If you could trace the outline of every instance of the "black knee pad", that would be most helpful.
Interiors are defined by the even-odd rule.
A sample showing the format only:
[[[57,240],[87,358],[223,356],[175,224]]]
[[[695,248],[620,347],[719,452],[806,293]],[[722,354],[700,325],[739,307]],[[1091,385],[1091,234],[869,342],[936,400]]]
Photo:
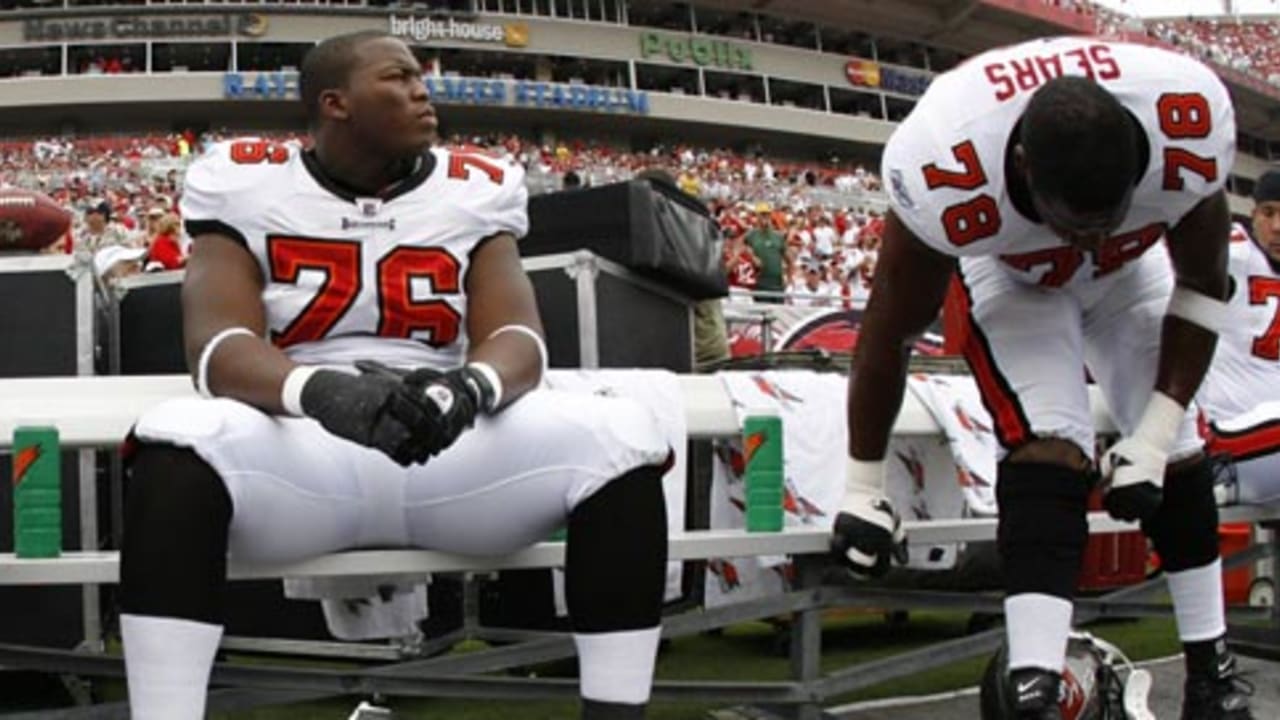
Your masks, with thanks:
[[[1092,485],[1092,474],[1058,465],[1042,463],[1002,462],[998,468],[997,497],[999,505],[997,544],[1002,563],[1006,594],[1041,593],[1068,599],[1073,597],[1088,532],[1086,514],[1088,493]]]
[[[125,488],[124,537],[121,558],[121,610],[126,613],[180,618],[215,624],[222,623],[226,578],[226,560],[232,501],[219,475],[191,450],[160,444],[140,444],[131,459]]]
[[[1219,553],[1218,524],[1218,511],[1213,493],[1213,467],[1208,458],[1203,458],[1176,473],[1165,473],[1162,505],[1151,519],[1143,523],[1142,529],[1152,541],[1166,571],[1178,571],[1204,566],[1217,558]]]
[[[649,628],[659,625],[666,577],[667,545],[666,511],[662,485],[663,466],[643,466],[614,479],[576,507],[570,516],[566,552],[566,600],[573,629],[580,632],[605,632]]]

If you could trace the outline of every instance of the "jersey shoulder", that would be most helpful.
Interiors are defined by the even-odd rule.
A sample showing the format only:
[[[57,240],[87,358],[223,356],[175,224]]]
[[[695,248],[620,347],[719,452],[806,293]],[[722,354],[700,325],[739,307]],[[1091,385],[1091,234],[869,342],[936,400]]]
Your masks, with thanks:
[[[234,214],[237,208],[271,202],[273,197],[291,184],[282,181],[292,164],[299,161],[301,147],[297,143],[272,141],[253,137],[243,137],[214,144],[189,166],[184,177],[181,207],[184,220],[215,220],[229,222],[228,214]]]
[[[434,172],[444,175],[453,205],[475,218],[477,223],[487,228],[487,233],[507,232],[519,238],[528,233],[527,205],[528,201],[524,169],[515,162],[471,148],[432,148],[436,164]]]
[[[953,256],[989,254],[1000,240],[982,224],[998,222],[997,200],[1003,196],[1005,145],[1018,116],[1017,108],[978,100],[968,103],[961,99],[975,91],[965,72],[936,79],[912,113],[895,129],[884,150],[881,169],[893,212],[913,234],[935,250]],[[958,214],[971,214],[967,220],[958,220]]]
[[[1229,92],[1219,77],[1207,66],[1195,59],[1175,52],[1146,46],[1117,44],[1116,55],[1125,73],[1112,89],[1116,96],[1142,125],[1150,149],[1148,168],[1135,193],[1135,205],[1145,204],[1159,210],[1168,224],[1175,224],[1201,200],[1221,190],[1228,178],[1236,152],[1236,128],[1234,110]]]
[[[1242,276],[1256,273],[1260,267],[1269,267],[1266,256],[1249,235],[1244,226],[1239,223],[1232,223],[1228,252],[1228,262],[1230,271],[1232,275]]]
[[[525,189],[525,168],[508,159],[476,148],[432,148],[436,161],[436,171],[446,174],[452,185],[462,193],[480,203],[501,202],[511,195],[524,193]]]

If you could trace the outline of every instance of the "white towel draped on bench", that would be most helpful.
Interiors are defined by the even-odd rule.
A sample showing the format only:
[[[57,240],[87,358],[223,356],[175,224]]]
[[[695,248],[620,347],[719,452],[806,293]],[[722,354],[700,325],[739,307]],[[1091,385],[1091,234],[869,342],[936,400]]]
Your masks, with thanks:
[[[887,493],[906,521],[991,516],[995,514],[994,482],[997,444],[973,380],[965,375],[918,375],[908,378],[908,397],[944,432],[894,436],[887,453]],[[719,373],[739,419],[758,412],[778,414],[784,421],[785,523],[792,527],[829,527],[843,497],[847,441],[846,377],[839,374],[792,369]],[[707,605],[714,606],[784,591],[790,575],[789,559],[781,554],[734,558],[712,560],[706,586]],[[740,445],[736,440],[719,440],[712,492],[712,528],[743,528],[744,524]],[[909,568],[943,571],[954,566],[962,543],[911,546]]]

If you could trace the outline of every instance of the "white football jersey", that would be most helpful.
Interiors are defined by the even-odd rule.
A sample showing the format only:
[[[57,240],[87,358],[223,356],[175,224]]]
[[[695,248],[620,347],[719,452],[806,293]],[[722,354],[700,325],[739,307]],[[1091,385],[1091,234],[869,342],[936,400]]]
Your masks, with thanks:
[[[1231,101],[1223,84],[1206,66],[1187,56],[1146,46],[1104,41],[1086,36],[1037,40],[986,52],[937,77],[885,147],[882,169],[894,212],[913,233],[934,249],[951,256],[999,256],[1014,275],[1027,282],[1056,287],[1075,280],[1105,276],[1144,252],[1205,197],[1223,187],[1233,163],[1236,131]],[[1010,138],[1034,91],[1050,79],[1065,75],[1085,76],[1095,80],[1112,93],[1140,123],[1149,151],[1146,166],[1135,192],[1130,213],[1115,235],[1095,252],[1085,253],[1064,243],[1013,203],[1005,179],[1012,166]]]
[[[1220,333],[1212,364],[1196,399],[1211,421],[1226,420],[1251,411],[1262,402],[1280,401],[1280,271],[1241,227],[1237,226],[1230,245],[1229,272],[1234,286],[1229,302],[1232,321],[1229,328]]]
[[[240,139],[217,144],[188,168],[180,208],[189,236],[213,231],[241,241],[259,262],[265,282],[262,298],[272,341],[299,363],[344,364],[370,357],[392,364],[452,367],[462,364],[467,349],[465,280],[473,251],[485,240],[503,232],[521,238],[527,231],[527,197],[522,168],[488,156],[437,149],[425,153],[413,173],[378,197],[362,197],[325,175],[312,156],[298,146],[255,139]]]

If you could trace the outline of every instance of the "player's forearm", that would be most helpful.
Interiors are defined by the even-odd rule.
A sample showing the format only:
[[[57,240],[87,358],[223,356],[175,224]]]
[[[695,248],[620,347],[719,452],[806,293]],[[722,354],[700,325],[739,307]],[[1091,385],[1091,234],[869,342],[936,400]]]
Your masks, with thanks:
[[[468,362],[481,362],[490,366],[499,376],[502,386],[502,396],[500,407],[505,406],[541,383],[543,368],[542,350],[529,331],[513,329],[498,333],[472,346],[468,354]]]
[[[235,399],[272,414],[283,414],[282,393],[285,378],[296,365],[284,353],[261,338],[251,335],[239,334],[226,337],[207,353],[208,342],[201,344],[201,353],[189,362],[189,368],[198,390],[202,381],[200,363],[203,355],[205,364],[203,381],[208,395]]]
[[[885,341],[863,335],[860,340],[849,388],[848,406],[849,450],[851,457],[862,460],[878,460],[885,456],[893,424],[900,410],[905,387],[908,350],[904,343]]]
[[[1160,356],[1155,390],[1168,396],[1185,407],[1198,389],[1209,367],[1219,334],[1233,322],[1226,302],[1230,281],[1227,270],[1230,217],[1225,192],[1219,191],[1199,202],[1168,234],[1167,244],[1176,280],[1162,329]]]
[[[1206,375],[1216,347],[1217,334],[1179,317],[1166,316],[1163,322],[1157,379],[1155,390],[1168,396],[1184,406],[1188,405]]]

